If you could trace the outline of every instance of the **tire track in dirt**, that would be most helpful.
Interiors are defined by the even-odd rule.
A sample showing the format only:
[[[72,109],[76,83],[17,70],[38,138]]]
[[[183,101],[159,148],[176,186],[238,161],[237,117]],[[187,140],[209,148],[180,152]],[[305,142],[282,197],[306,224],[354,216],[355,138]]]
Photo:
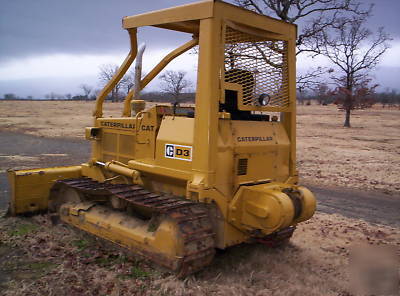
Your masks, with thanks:
[[[346,217],[360,219],[376,224],[382,224],[394,227],[400,228],[400,196],[390,195],[376,191],[364,191],[338,187],[325,187],[325,188],[304,184],[306,186],[316,195],[318,204],[317,208],[318,211],[330,214],[338,213]]]

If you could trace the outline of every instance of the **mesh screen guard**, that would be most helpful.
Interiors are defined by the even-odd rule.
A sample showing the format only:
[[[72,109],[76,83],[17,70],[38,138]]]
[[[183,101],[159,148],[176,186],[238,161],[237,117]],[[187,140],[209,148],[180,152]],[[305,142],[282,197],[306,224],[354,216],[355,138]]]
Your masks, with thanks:
[[[289,107],[289,90],[287,48],[287,41],[281,40],[268,40],[264,37],[257,36],[237,30],[226,24],[225,31],[224,66],[225,82],[234,83],[241,85],[243,97],[238,99],[238,107],[241,110],[258,111],[283,111]]]

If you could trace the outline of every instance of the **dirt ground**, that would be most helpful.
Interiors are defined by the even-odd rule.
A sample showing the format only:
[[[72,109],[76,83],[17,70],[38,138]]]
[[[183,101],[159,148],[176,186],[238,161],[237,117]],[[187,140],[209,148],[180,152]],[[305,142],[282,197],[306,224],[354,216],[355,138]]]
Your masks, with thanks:
[[[0,295],[199,295],[325,295],[346,296],[359,295],[352,288],[356,283],[352,253],[362,253],[365,249],[369,255],[384,252],[383,260],[376,259],[372,265],[376,267],[379,262],[389,261],[386,272],[393,267],[398,271],[400,251],[400,227],[396,221],[399,205],[400,180],[399,167],[400,136],[398,132],[400,125],[400,111],[377,108],[353,113],[353,129],[342,128],[343,114],[331,106],[299,106],[298,129],[298,160],[302,183],[307,183],[321,198],[318,212],[312,219],[299,225],[289,245],[280,249],[272,249],[260,244],[240,245],[218,253],[212,265],[197,274],[181,280],[124,251],[62,224],[52,226],[46,215],[27,218],[0,218]],[[82,146],[83,127],[91,125],[90,113],[94,102],[0,102],[0,170],[4,171],[6,167],[48,165],[79,162],[88,157],[89,146]],[[120,104],[106,104],[109,114],[117,117],[121,108]],[[355,192],[353,188],[367,189],[364,202],[362,191]],[[368,286],[377,287],[376,281],[368,280]],[[339,188],[335,194],[328,188]],[[35,136],[22,136],[18,133],[30,134]],[[347,186],[347,190],[341,190],[339,186]],[[377,193],[376,189],[390,194]],[[389,209],[382,210],[382,203]]]
[[[36,216],[32,218],[0,218],[0,295],[189,295],[281,295],[350,296],[355,285],[352,276],[351,251],[362,246],[372,248],[375,252],[390,247],[400,249],[400,229],[376,225],[371,225],[361,220],[349,219],[339,215],[330,215],[318,213],[310,220],[300,225],[290,243],[284,248],[272,249],[260,244],[240,245],[218,254],[213,264],[204,270],[184,280],[180,280],[164,271],[154,268],[147,263],[103,242],[62,224],[51,226],[47,216]]]
[[[341,186],[366,190],[380,190],[390,194],[399,195],[400,191],[400,175],[399,171],[400,163],[400,110],[377,107],[371,109],[354,111],[351,118],[352,128],[343,128],[344,114],[334,106],[298,106],[298,166],[302,182],[309,184]],[[92,125],[91,113],[95,102],[37,101],[0,101],[0,131],[16,131],[45,137],[84,138],[84,127]],[[105,114],[115,117],[119,116],[122,109],[121,103],[105,103]]]

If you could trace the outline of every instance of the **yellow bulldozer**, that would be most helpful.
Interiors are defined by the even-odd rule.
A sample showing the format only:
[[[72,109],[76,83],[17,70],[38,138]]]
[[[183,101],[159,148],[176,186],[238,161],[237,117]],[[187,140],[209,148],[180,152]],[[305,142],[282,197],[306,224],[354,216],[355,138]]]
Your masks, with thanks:
[[[93,126],[85,128],[85,136],[92,144],[91,158],[87,163],[71,166],[7,171],[11,188],[10,212],[14,215],[49,211],[51,216],[94,235],[113,242],[170,269],[182,276],[198,271],[212,262],[216,250],[247,242],[256,242],[271,245],[280,245],[291,237],[297,224],[310,218],[315,213],[316,203],[314,195],[306,188],[298,185],[298,173],[296,169],[296,111],[295,60],[296,26],[219,1],[209,0],[123,18],[123,27],[129,33],[131,49],[117,73],[98,95],[95,105]],[[195,46],[198,59],[195,107],[166,104],[157,104],[149,109],[140,97],[141,90],[161,72],[169,62]],[[186,33],[189,41],[168,54],[143,78],[141,72],[144,46],[137,46],[137,30],[145,25]],[[135,85],[125,98],[121,117],[103,117],[103,103],[110,92],[125,74],[135,60]]]

